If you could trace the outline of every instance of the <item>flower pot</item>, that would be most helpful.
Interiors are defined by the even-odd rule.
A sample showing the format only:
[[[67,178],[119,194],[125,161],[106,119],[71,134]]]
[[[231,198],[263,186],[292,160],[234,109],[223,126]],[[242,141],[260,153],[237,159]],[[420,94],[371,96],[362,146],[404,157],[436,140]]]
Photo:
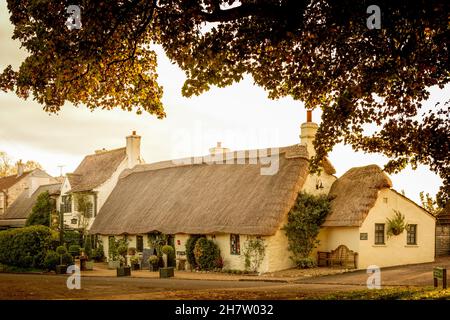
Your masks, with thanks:
[[[132,270],[140,270],[140,265],[138,264],[132,264],[131,267]]]
[[[123,266],[125,267],[120,267],[116,269],[117,271],[117,277],[128,276],[132,275],[131,274],[131,268],[127,266]]]
[[[92,271],[90,270],[93,270],[94,266],[94,260],[90,260],[92,261],[86,261],[86,266],[85,264],[86,270]]]
[[[159,270],[160,274],[160,278],[165,278],[174,277],[174,268],[172,267],[168,267],[166,268],[160,268]]]
[[[120,267],[120,261],[109,261],[108,264],[108,269],[116,269]]]
[[[67,272],[67,270],[68,266],[66,265],[57,265],[56,268],[56,274],[66,274]]]

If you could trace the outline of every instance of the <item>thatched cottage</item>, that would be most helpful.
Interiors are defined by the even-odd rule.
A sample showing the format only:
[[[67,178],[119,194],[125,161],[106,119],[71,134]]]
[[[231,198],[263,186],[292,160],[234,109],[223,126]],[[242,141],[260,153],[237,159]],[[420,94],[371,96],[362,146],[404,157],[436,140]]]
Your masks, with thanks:
[[[141,138],[134,130],[131,135],[126,137],[126,147],[112,150],[98,150],[93,154],[86,156],[73,173],[68,173],[61,187],[61,196],[57,202],[57,207],[64,216],[64,223],[67,229],[89,229],[97,214],[116,185],[120,174],[124,170],[128,168],[133,168],[135,165],[143,163],[140,153],[140,144]],[[82,201],[83,203],[82,209],[80,209]]]
[[[429,262],[434,261],[435,251],[435,217],[414,202],[392,188],[392,183],[388,176],[376,165],[370,165],[351,169],[331,185],[330,195],[334,198],[331,203],[331,212],[323,223],[321,233],[319,234],[320,244],[317,250],[322,251],[330,251],[341,245],[345,245],[351,250],[358,253],[357,262],[357,267],[363,269],[371,265],[382,267]],[[388,226],[387,219],[393,220],[397,211],[403,214],[405,223],[409,226],[400,235],[388,237]]]
[[[358,268],[365,268],[368,264],[389,265],[432,261],[434,254],[434,219],[424,210],[391,189],[390,181],[378,167],[354,168],[339,179],[334,176],[335,170],[327,158],[323,163],[320,176],[308,173],[308,158],[315,151],[312,144],[318,124],[313,123],[309,115],[308,121],[301,126],[301,143],[271,151],[259,150],[213,154],[203,158],[192,158],[187,161],[168,161],[145,165],[139,165],[122,173],[116,186],[100,211],[90,230],[92,234],[100,235],[107,255],[110,237],[127,237],[132,247],[136,247],[138,252],[149,247],[148,238],[150,233],[157,232],[173,235],[177,258],[184,259],[185,245],[190,234],[202,234],[215,241],[220,248],[225,268],[243,270],[245,265],[242,249],[248,239],[259,237],[265,241],[266,255],[258,271],[268,272],[290,268],[293,264],[289,257],[288,242],[285,233],[281,229],[287,221],[287,216],[300,191],[315,194],[327,194],[331,191],[336,197],[333,203],[333,210],[325,223],[319,236],[321,243],[318,250],[330,251],[343,244],[360,254]],[[385,239],[384,243],[374,242],[375,233],[379,241],[381,224],[392,214],[392,209],[402,210],[408,221],[416,225],[415,244],[411,244],[405,239]],[[275,174],[261,174],[269,166],[276,166]],[[367,234],[367,240],[360,240],[362,232]],[[383,237],[387,232],[383,229]]]

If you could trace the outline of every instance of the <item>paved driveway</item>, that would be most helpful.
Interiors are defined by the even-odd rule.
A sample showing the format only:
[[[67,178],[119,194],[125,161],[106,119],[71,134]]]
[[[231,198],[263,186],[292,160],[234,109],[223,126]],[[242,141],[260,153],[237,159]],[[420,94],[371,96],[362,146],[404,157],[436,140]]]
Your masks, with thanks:
[[[443,257],[441,258],[437,258],[435,262],[422,264],[385,268],[381,269],[381,280],[382,286],[432,286],[433,282],[432,271],[434,267],[444,267],[448,269],[450,274],[450,257]],[[299,279],[294,282],[300,284],[322,284],[355,285],[366,286],[368,274],[363,270],[336,275],[332,275],[306,279]]]

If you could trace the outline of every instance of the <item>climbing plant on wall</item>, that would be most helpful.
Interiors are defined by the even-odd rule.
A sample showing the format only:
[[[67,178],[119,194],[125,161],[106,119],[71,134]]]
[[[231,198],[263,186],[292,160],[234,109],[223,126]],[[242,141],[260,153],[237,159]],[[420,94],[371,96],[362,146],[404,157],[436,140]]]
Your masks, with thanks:
[[[309,257],[312,251],[319,243],[317,239],[321,226],[330,210],[330,199],[326,196],[317,196],[301,192],[298,196],[294,205],[291,209],[288,215],[288,222],[283,228],[288,239],[288,248],[291,253],[290,257],[298,267],[310,267],[314,265],[313,261]]]

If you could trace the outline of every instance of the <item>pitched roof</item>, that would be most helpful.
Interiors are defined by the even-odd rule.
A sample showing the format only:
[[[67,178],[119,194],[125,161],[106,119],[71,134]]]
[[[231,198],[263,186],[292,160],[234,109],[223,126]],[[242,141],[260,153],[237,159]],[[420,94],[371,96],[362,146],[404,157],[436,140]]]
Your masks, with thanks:
[[[78,192],[91,190],[108,180],[117,169],[120,164],[126,157],[126,148],[116,149],[102,152],[86,156],[74,172],[67,175],[71,188],[71,192]]]
[[[23,191],[19,196],[7,209],[5,213],[0,221],[8,220],[13,219],[26,219],[30,213],[37,199],[40,194],[47,191],[51,194],[59,194],[59,193],[62,184],[58,183],[54,184],[43,185],[37,188],[35,192],[29,197],[28,190]]]
[[[450,224],[450,202],[448,202],[442,211],[437,216],[437,224],[441,225],[446,224]]]
[[[270,164],[249,164],[254,160],[247,151],[244,164],[208,164],[204,163],[184,165],[175,165],[170,161],[138,166],[123,173],[117,185],[98,214],[90,230],[94,234],[140,234],[157,231],[169,234],[182,233],[197,234],[220,233],[234,233],[260,235],[272,235],[277,231],[283,218],[291,208],[308,175],[308,164],[306,148],[298,145],[279,149],[279,168],[277,173],[272,175],[261,175],[260,169]],[[235,160],[238,159],[239,153],[232,153]]]
[[[371,208],[373,207],[378,196],[378,191],[383,188],[388,188],[392,187],[392,183],[388,176],[383,172],[381,168],[376,165],[367,165],[369,166],[356,167],[349,170],[341,177],[334,182],[330,190],[329,195],[334,198],[331,202],[331,212],[327,217],[322,226],[330,227],[331,226],[361,226]]]
[[[14,185],[29,174],[30,173],[33,171],[25,171],[27,172],[23,172],[23,174],[19,176],[16,174],[0,178],[0,191],[8,189]]]

